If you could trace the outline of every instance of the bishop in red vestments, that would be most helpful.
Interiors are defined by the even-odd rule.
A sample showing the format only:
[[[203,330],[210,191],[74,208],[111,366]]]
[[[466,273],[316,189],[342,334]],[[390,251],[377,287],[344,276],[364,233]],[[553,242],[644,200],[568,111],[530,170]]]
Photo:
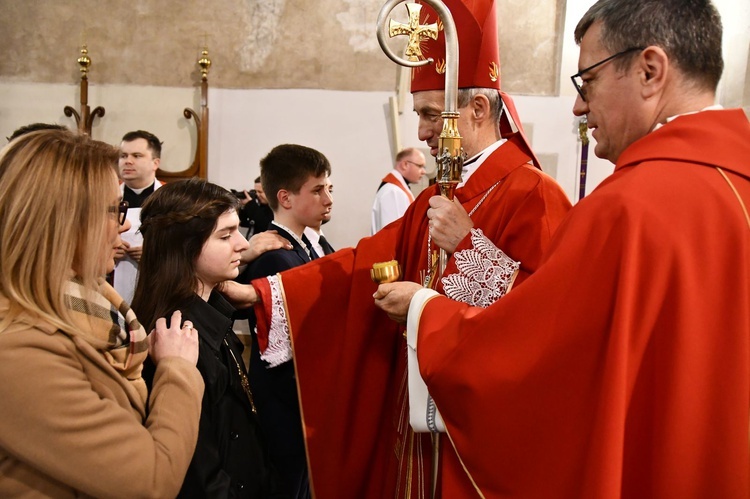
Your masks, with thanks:
[[[409,334],[415,333],[420,371],[444,419],[450,439],[476,488],[484,497],[545,498],[747,498],[750,493],[750,454],[748,440],[750,410],[750,124],[742,110],[722,110],[713,105],[721,69],[721,27],[718,14],[708,0],[696,0],[686,9],[683,0],[599,0],[580,21],[575,36],[581,45],[575,114],[586,114],[597,141],[596,154],[616,162],[615,172],[569,212],[535,274],[487,309],[475,308],[438,295],[406,283],[382,285],[377,301],[394,316],[408,312]]]
[[[516,115],[510,97],[500,94],[498,44],[494,0],[448,0],[447,4],[456,22],[460,48],[459,91],[459,128],[468,157],[463,183],[455,192],[460,205],[448,202],[435,204],[437,187],[428,188],[412,203],[403,217],[359,244],[271,278],[252,282],[263,299],[256,307],[260,348],[279,351],[279,336],[266,337],[275,325],[291,339],[313,491],[318,498],[428,497],[430,485],[430,434],[414,434],[408,423],[405,370],[406,354],[403,330],[373,305],[372,296],[377,289],[369,274],[374,263],[396,259],[402,266],[404,280],[422,284],[428,271],[429,255],[427,210],[432,207],[444,228],[457,212],[467,224],[451,249],[458,251],[473,247],[469,231],[473,226],[520,264],[516,286],[534,272],[555,231],[571,207],[570,202],[556,182],[539,169],[522,131],[500,136],[500,111]],[[420,120],[419,136],[436,152],[444,100],[444,73],[433,65],[416,72],[411,86]],[[440,454],[439,493],[448,499],[474,492],[474,487],[446,439]],[[443,32],[436,41],[423,42],[423,50],[438,61],[445,57]],[[423,5],[421,22],[436,22],[434,10]],[[471,290],[457,286],[454,297],[471,296]],[[456,262],[450,258],[446,275],[457,274]],[[288,321],[274,322],[279,311]],[[489,293],[482,304],[491,303]]]

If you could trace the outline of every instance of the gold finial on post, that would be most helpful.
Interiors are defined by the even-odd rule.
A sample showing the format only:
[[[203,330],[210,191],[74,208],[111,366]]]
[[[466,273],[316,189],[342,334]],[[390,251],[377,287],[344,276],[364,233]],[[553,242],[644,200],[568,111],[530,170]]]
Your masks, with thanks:
[[[84,42],[80,50],[81,56],[77,60],[80,67],[80,71],[82,74],[81,79],[87,79],[88,70],[91,65],[91,60],[88,54],[87,46]]]
[[[157,170],[156,174],[159,179],[183,179],[197,176],[204,179],[208,177],[207,173],[208,163],[208,133],[209,119],[208,96],[208,73],[211,65],[211,61],[208,56],[207,41],[204,41],[204,45],[197,63],[200,69],[201,74],[200,95],[200,114],[191,108],[184,108],[183,115],[186,119],[193,119],[195,123],[197,136],[197,144],[193,161],[189,167],[180,171],[167,171],[160,169]],[[203,38],[207,38],[206,34]]]
[[[207,81],[207,76],[212,62],[208,56],[208,48],[204,45],[201,55],[197,63],[200,67],[202,81]]]
[[[87,135],[91,135],[94,118],[104,116],[105,112],[104,107],[98,106],[92,111],[88,103],[88,72],[92,62],[88,54],[87,45],[85,41],[85,30],[82,34],[82,45],[80,51],[80,55],[77,60],[81,74],[80,89],[80,114],[71,106],[64,106],[64,114],[68,117],[74,117],[79,130]]]

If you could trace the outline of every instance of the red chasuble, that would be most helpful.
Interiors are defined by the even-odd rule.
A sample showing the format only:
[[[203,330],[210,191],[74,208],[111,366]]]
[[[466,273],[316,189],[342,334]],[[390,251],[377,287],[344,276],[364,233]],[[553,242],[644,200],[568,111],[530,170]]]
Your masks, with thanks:
[[[437,186],[421,193],[402,218],[357,245],[280,274],[291,334],[312,487],[317,498],[345,498],[422,497],[429,494],[430,465],[429,434],[413,435],[408,426],[408,408],[405,396],[406,347],[401,328],[375,307],[372,296],[378,287],[370,279],[371,264],[396,259],[401,263],[405,280],[421,282],[420,272],[427,271],[427,212],[429,198],[437,193]],[[516,135],[491,154],[456,194],[468,212],[481,202],[472,217],[475,225],[522,266],[519,281],[535,270],[555,230],[571,207],[566,195],[552,179],[528,163],[529,159]],[[441,483],[446,497],[457,497],[448,491],[474,489],[449,445],[445,445],[442,455]],[[267,280],[253,281],[257,289],[267,291]],[[271,308],[257,305],[256,313],[263,315]],[[446,274],[456,271],[450,258]],[[271,299],[266,291],[264,304]]]
[[[750,493],[748,432],[750,396],[750,220],[733,189],[715,166],[720,166],[750,210],[750,124],[740,109],[681,116],[633,144],[620,157],[614,173],[574,208],[558,230],[544,261],[532,276],[488,309],[475,309],[439,296],[428,301],[421,314],[417,350],[422,374],[447,425],[449,435],[467,469],[485,497],[545,498],[747,498]]]

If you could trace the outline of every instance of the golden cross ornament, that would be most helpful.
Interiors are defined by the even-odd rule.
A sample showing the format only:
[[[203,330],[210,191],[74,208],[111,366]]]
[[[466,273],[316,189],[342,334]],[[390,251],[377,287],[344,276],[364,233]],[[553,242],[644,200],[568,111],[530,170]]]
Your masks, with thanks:
[[[405,56],[412,61],[416,61],[424,59],[420,45],[421,41],[427,38],[431,38],[437,41],[438,33],[438,24],[434,23],[426,25],[419,25],[419,18],[422,5],[413,3],[407,3],[406,6],[409,16],[409,24],[404,24],[391,19],[389,26],[389,36],[394,37],[400,35],[408,35],[409,38],[405,52]]]

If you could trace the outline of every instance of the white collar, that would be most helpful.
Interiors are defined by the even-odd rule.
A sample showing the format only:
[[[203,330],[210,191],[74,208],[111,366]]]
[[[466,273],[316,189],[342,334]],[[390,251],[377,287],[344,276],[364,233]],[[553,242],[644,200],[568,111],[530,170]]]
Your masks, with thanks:
[[[311,242],[311,244],[316,245],[319,241],[321,236],[323,235],[322,230],[316,231],[310,227],[305,227],[303,234],[307,236],[307,237]]]
[[[506,139],[500,139],[464,162],[464,167],[462,171],[462,179],[457,188],[463,187],[473,173],[482,165],[484,161],[502,145],[506,142]]]
[[[394,169],[393,168],[392,172],[394,175],[401,183],[406,189],[409,189],[408,183],[403,176],[398,170]]]
[[[665,123],[657,123],[654,127],[652,131],[654,131],[660,128],[666,124],[672,121],[678,117],[683,116],[695,114],[705,111],[720,110],[724,109],[722,105],[716,104],[709,106],[698,111],[694,111],[680,114],[669,117],[665,121]]]
[[[156,179],[155,178],[153,183],[143,188],[137,189],[132,188],[128,187],[128,189],[129,189],[136,194],[141,194],[144,190],[149,188],[153,186],[154,190],[158,189],[161,185],[161,183]],[[121,193],[124,192],[124,187],[125,189],[126,185],[124,182],[120,184],[121,189]]]

